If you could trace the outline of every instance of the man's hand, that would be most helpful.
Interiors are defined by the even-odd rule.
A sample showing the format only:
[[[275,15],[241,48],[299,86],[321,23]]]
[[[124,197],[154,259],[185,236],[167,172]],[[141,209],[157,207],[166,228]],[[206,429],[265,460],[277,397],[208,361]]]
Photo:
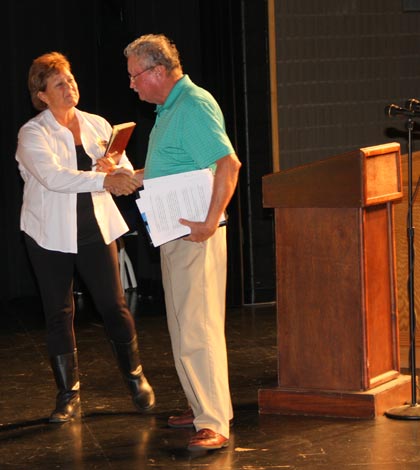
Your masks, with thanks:
[[[136,180],[138,184],[138,188],[139,187],[143,186],[144,174],[144,169],[139,169],[134,171],[134,177]]]
[[[128,195],[132,193],[139,187],[137,181],[134,176],[125,172],[118,173],[106,174],[103,185],[104,189],[108,190],[108,191],[117,196]]]
[[[204,242],[214,234],[218,227],[218,225],[215,227],[210,227],[204,222],[195,222],[184,219],[179,219],[179,223],[186,226],[190,227],[191,233],[187,236],[182,238],[183,240],[195,242]]]
[[[233,194],[237,183],[238,175],[241,164],[235,154],[231,154],[219,159],[216,163],[217,166],[213,186],[212,196],[208,213],[205,222],[194,222],[183,219],[179,220],[180,224],[191,227],[191,231],[190,235],[183,238],[184,240],[196,242],[203,242],[212,236],[217,230],[221,216],[225,210]]]
[[[134,176],[135,173],[134,170],[124,167],[116,167],[111,173],[115,175],[115,174],[124,173],[130,176]]]

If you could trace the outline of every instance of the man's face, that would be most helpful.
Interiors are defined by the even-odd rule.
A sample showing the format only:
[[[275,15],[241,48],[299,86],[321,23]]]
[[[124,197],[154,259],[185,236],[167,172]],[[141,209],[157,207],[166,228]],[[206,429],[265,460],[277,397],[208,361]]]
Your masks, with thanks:
[[[140,100],[155,104],[159,104],[156,97],[159,86],[157,82],[157,76],[154,72],[156,67],[144,65],[140,59],[134,56],[129,56],[127,60],[127,65],[130,83],[129,87],[138,94]]]

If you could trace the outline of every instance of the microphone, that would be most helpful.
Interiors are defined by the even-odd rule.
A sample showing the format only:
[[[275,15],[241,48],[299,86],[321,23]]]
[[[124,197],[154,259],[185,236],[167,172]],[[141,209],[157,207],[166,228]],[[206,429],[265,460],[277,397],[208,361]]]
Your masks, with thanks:
[[[389,117],[398,116],[398,115],[402,116],[415,117],[417,113],[413,111],[405,108],[403,108],[394,104],[393,104],[386,106],[384,110],[385,114]]]
[[[406,102],[406,106],[408,109],[409,110],[415,112],[420,112],[420,101],[414,98],[412,98]]]

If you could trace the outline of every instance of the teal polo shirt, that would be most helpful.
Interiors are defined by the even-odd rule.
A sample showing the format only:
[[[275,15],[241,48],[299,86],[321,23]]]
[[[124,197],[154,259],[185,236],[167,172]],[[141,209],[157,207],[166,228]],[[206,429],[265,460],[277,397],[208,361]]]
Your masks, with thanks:
[[[226,133],[223,114],[218,104],[211,94],[191,81],[188,75],[184,75],[174,86],[163,105],[157,105],[156,110],[157,114],[155,124],[150,134],[144,175],[146,179],[206,168],[213,168],[216,161],[226,155],[235,153],[232,145]]]

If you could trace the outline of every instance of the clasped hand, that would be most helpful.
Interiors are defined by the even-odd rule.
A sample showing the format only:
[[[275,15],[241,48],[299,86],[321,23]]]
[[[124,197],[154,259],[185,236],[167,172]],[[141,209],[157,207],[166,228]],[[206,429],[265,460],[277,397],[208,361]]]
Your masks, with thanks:
[[[139,187],[138,182],[135,176],[134,172],[127,169],[119,169],[114,172],[106,175],[104,181],[104,188],[116,196],[128,195],[132,193]]]
[[[101,158],[96,161],[96,171],[106,173],[103,186],[107,190],[116,196],[128,195],[134,192],[139,186],[138,178],[135,177],[135,173],[132,169],[117,166],[117,162],[121,159],[121,155],[117,154],[107,154],[106,156]]]
[[[117,163],[121,159],[121,154],[107,154],[106,156],[96,160],[96,167],[97,171],[106,173],[104,181],[104,188],[116,196],[128,195],[132,193],[137,189],[143,185],[143,170],[137,170],[134,171],[128,168],[118,166]]]

